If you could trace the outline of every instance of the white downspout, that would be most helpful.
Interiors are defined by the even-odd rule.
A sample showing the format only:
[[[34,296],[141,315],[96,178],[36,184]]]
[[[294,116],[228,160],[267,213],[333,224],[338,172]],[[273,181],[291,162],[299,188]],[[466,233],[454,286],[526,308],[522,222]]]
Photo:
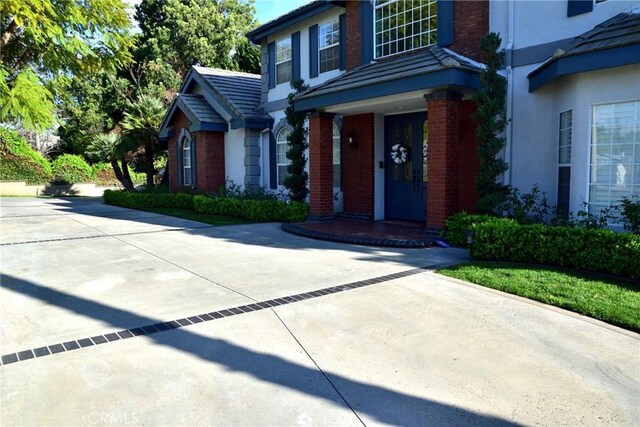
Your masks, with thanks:
[[[507,55],[507,62],[508,66],[506,67],[507,75],[507,119],[509,120],[507,126],[507,143],[505,149],[505,154],[509,167],[505,179],[505,184],[512,185],[512,173],[513,169],[512,164],[513,154],[512,156],[513,132],[513,125],[512,121],[513,115],[514,88],[513,63],[514,32],[515,16],[515,0],[509,0],[508,5],[508,37],[506,49]]]

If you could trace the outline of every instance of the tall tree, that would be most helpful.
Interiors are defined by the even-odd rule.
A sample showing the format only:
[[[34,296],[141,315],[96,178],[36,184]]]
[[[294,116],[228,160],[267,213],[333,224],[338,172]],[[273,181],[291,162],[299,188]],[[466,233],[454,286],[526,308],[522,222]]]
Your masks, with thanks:
[[[296,111],[294,107],[294,96],[308,89],[302,80],[292,81],[291,85],[293,92],[288,95],[288,106],[285,110],[286,121],[292,129],[287,136],[288,146],[288,150],[285,157],[291,161],[287,167],[288,175],[284,180],[284,185],[290,192],[291,199],[295,201],[304,201],[308,193],[308,174],[305,169],[307,161],[305,153],[308,147],[307,130],[305,123],[308,115],[304,112]]]
[[[504,131],[507,125],[506,108],[506,80],[497,73],[503,66],[505,54],[504,49],[500,49],[501,39],[497,33],[488,33],[481,41],[480,49],[485,68],[480,74],[480,89],[472,98],[478,108],[473,117],[478,123],[476,134],[479,144],[477,155],[479,160],[480,168],[476,185],[479,199],[476,205],[477,211],[481,213],[494,214],[496,210],[506,199],[509,192],[509,187],[498,182],[499,177],[507,171],[509,166],[500,156],[506,142]]]
[[[160,59],[167,64],[182,78],[192,65],[196,65],[259,73],[259,50],[248,43],[245,34],[256,25],[254,0],[143,0],[137,7],[136,17],[142,33],[138,60],[143,59],[147,62]]]
[[[95,136],[87,148],[86,153],[91,157],[99,161],[105,161],[110,163],[114,171],[115,176],[120,182],[124,188],[130,191],[134,191],[134,187],[128,172],[128,165],[126,159],[126,153],[127,149],[126,144],[120,135],[114,132],[100,134]]]
[[[112,69],[127,62],[130,58],[129,49],[131,42],[129,31],[131,26],[123,0],[1,0],[0,5],[0,121],[20,122],[25,128],[42,129],[52,126],[54,119],[54,87],[50,82],[74,75],[79,76],[98,69]]]
[[[146,95],[142,95],[125,113],[124,118],[121,124],[126,138],[133,142],[137,146],[144,145],[145,159],[146,184],[150,187],[154,185],[153,178],[155,174],[154,161],[154,154],[158,139],[158,129],[166,111],[166,106],[160,99]]]

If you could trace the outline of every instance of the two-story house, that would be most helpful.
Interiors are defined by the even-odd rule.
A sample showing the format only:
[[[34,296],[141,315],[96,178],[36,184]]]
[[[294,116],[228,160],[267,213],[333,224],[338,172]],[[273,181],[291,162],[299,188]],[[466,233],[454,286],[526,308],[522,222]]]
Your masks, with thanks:
[[[582,199],[598,204],[604,190],[587,175],[600,172],[606,162],[600,142],[592,140],[592,117],[609,118],[609,133],[616,133],[618,120],[628,120],[622,156],[608,143],[609,187],[605,204],[619,195],[611,190],[613,155],[625,161],[624,183],[634,183],[626,194],[637,194],[640,133],[638,111],[640,83],[638,46],[637,14],[630,13],[608,31],[590,29],[622,12],[630,10],[634,3],[621,1],[575,0],[547,2],[512,0],[498,1],[400,0],[346,1],[316,0],[248,33],[248,38],[262,49],[262,72],[260,76],[195,67],[186,78],[161,127],[161,136],[169,140],[172,190],[186,185],[213,192],[226,178],[245,185],[261,185],[277,191],[286,174],[287,126],[284,113],[292,80],[303,79],[311,88],[295,98],[295,108],[309,113],[309,136],[310,212],[313,219],[332,218],[335,214],[360,218],[424,221],[430,228],[442,228],[445,218],[456,211],[474,209],[477,171],[475,125],[471,117],[475,107],[470,98],[479,87],[479,40],[491,30],[502,34],[508,58],[504,74],[508,81],[510,123],[505,154],[511,168],[504,180],[526,191],[536,182],[562,205],[575,210]],[[588,49],[581,43],[580,34],[594,30],[610,43],[597,38]],[[628,31],[617,40],[621,24]],[[607,58],[589,56],[595,50]],[[636,118],[628,122],[631,106]],[[580,149],[570,142],[580,140]]]

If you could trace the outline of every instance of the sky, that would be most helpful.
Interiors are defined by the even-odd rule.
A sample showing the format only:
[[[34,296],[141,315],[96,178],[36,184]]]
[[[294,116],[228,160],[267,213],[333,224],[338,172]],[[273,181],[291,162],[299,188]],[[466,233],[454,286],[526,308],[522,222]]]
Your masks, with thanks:
[[[256,16],[260,23],[265,23],[278,17],[290,11],[310,2],[312,0],[255,0]]]

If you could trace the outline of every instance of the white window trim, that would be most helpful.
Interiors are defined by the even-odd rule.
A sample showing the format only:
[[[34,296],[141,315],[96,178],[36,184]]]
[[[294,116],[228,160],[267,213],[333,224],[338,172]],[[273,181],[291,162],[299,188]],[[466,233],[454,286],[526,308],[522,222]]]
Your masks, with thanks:
[[[278,66],[290,62],[291,64],[291,71],[293,74],[293,47],[291,38],[286,38],[288,39],[283,39],[276,42],[275,47],[275,58],[276,56],[275,69],[274,68],[275,74],[276,85],[283,84],[291,81],[291,79],[284,81],[280,82],[278,79]],[[283,61],[278,62],[277,58],[278,48],[278,44],[288,42],[290,55],[288,59]]]
[[[436,35],[436,42],[429,44],[422,45],[390,54],[386,55],[378,55],[377,52],[378,48],[376,27],[377,29],[376,20],[377,10],[383,8],[387,7],[393,3],[397,3],[404,0],[390,0],[384,4],[376,5],[376,0],[372,0],[373,4],[373,15],[372,19],[373,23],[373,51],[374,59],[385,58],[390,57],[408,52],[437,44],[437,34],[438,28],[437,11],[436,9],[436,14],[428,17],[425,19],[429,19],[435,16],[436,22],[436,29],[432,31],[423,32],[419,32],[420,40],[422,35],[435,31]],[[437,0],[432,0],[433,2],[437,4]],[[420,21],[412,21],[415,22],[422,22]],[[412,37],[416,36],[414,34]]]
[[[617,101],[604,102],[589,104],[588,115],[588,136],[589,140],[588,153],[588,162],[586,170],[586,181],[585,179],[586,187],[585,198],[588,204],[592,204],[591,195],[591,170],[593,151],[592,149],[593,145],[593,128],[594,126],[593,117],[594,107],[634,102],[640,103],[640,99],[635,99],[615,100]],[[621,225],[621,223],[610,222],[610,225],[617,226]],[[640,108],[639,104],[637,108]]]
[[[339,66],[330,70],[322,71],[321,68],[321,57],[320,53],[324,50],[327,50],[340,45],[340,28],[339,19],[337,17],[333,19],[322,24],[318,26],[318,73],[320,74],[330,72],[340,68]],[[335,43],[321,48],[321,33],[320,31],[321,27],[328,25],[332,25],[335,21],[338,25],[338,41]]]
[[[286,126],[285,126],[280,129],[276,135],[276,177],[276,181],[278,186],[284,185],[280,182],[284,180],[284,177],[281,181],[280,167],[284,166],[288,166],[290,163],[287,158],[285,163],[280,163],[278,156],[278,147],[283,145],[286,147],[288,143],[287,137],[290,131]],[[284,136],[284,141],[278,141],[282,134],[283,138]]]

